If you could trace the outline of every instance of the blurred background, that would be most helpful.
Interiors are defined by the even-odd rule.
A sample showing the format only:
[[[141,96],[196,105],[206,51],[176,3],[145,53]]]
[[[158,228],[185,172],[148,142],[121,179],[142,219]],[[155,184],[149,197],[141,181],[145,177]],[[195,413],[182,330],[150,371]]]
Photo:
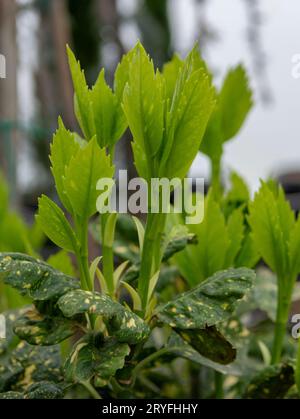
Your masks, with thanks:
[[[85,70],[88,81],[93,82],[102,66],[106,67],[106,76],[110,79],[122,54],[133,46],[140,39],[159,67],[177,51],[184,56],[197,40],[203,55],[214,74],[218,86],[228,69],[242,61],[247,68],[254,92],[255,106],[239,136],[226,146],[224,175],[232,169],[244,176],[253,191],[259,186],[259,178],[273,175],[281,180],[292,197],[293,205],[298,208],[300,185],[300,142],[298,137],[300,121],[300,68],[296,67],[300,59],[300,0],[174,0],[0,0],[0,53],[6,57],[6,78],[0,78],[0,164],[10,185],[12,202],[31,211],[36,205],[36,198],[42,193],[53,193],[54,186],[49,171],[48,152],[52,134],[56,128],[58,115],[62,116],[68,129],[77,129],[73,108],[73,92],[65,52],[66,43],[70,44]],[[119,168],[127,168],[131,158],[130,143],[127,136],[119,143],[118,158]],[[208,177],[209,170],[207,159],[200,154],[192,166],[191,175]]]

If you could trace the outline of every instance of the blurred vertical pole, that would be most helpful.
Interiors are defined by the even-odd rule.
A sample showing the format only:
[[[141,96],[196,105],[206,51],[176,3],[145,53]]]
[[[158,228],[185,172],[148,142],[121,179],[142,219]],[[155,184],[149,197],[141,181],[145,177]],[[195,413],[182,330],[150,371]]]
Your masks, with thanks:
[[[161,67],[166,61],[170,59],[172,55],[171,40],[171,32],[168,11],[168,0],[143,0],[140,4],[137,20],[141,34],[143,44],[153,59],[156,66]]]
[[[59,90],[63,104],[64,116],[65,122],[70,128],[74,129],[76,125],[73,109],[73,92],[67,59],[66,50],[66,44],[71,41],[69,16],[67,7],[66,0],[52,0],[51,5],[52,28],[54,51],[56,59]]]
[[[100,34],[101,26],[99,23],[99,14],[97,11],[97,0],[84,0],[84,8],[81,1],[67,0],[67,4],[69,13],[70,27],[72,39],[72,47],[75,54],[85,72],[85,74],[88,84],[92,85],[98,76],[101,57],[101,45]]]
[[[73,91],[71,79],[69,71],[66,50],[66,44],[71,42],[69,19],[69,15],[66,6],[66,0],[53,0],[38,3],[37,5],[40,18],[40,26],[38,35],[39,45],[39,66],[35,75],[37,86],[37,94],[40,104],[39,108],[40,116],[43,120],[45,126],[49,131],[53,131],[57,125],[57,115],[61,115],[68,128],[73,129],[77,127],[73,109]]]
[[[123,46],[120,40],[119,35],[119,18],[117,10],[117,0],[98,0],[98,6],[99,4],[98,10],[100,18],[101,23],[104,28],[108,29],[106,32],[107,39],[106,41],[114,43],[118,47],[119,57],[120,58],[124,51]]]
[[[106,45],[111,44],[117,52],[115,59],[117,64],[124,52],[124,48],[119,36],[119,30],[120,18],[118,14],[116,0],[97,0],[99,18],[102,29],[102,36],[101,43],[102,47]],[[131,137],[127,130],[124,136],[123,140],[117,144],[117,169],[126,168],[128,173],[128,180],[136,176],[136,172],[135,168],[131,162],[133,161],[130,140]],[[112,71],[109,76],[111,81],[113,76]],[[105,63],[105,57],[102,50],[102,55]]]
[[[0,80],[0,120],[1,124],[0,129],[0,162],[6,173],[11,189],[11,197],[14,203],[16,203],[16,161],[17,139],[15,125],[17,118],[17,56],[16,33],[16,2],[13,0],[0,0],[0,53],[5,56],[6,64],[6,78]]]

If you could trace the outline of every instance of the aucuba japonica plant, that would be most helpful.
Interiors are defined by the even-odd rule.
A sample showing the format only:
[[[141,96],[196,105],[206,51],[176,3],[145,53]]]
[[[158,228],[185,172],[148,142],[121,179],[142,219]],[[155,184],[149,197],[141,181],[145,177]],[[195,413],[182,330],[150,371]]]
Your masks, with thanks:
[[[77,397],[112,398],[192,396],[195,389],[192,383],[200,380],[202,372],[215,372],[215,382],[207,376],[209,397],[222,397],[227,390],[238,397],[284,397],[300,376],[293,360],[281,362],[282,340],[297,269],[296,241],[299,233],[287,231],[279,219],[287,211],[291,230],[297,224],[283,202],[272,204],[276,210],[276,227],[283,244],[272,260],[262,246],[271,230],[264,232],[265,222],[259,226],[261,214],[255,210],[261,199],[250,202],[250,194],[244,181],[234,172],[231,177],[231,189],[225,193],[220,186],[219,170],[224,142],[233,137],[240,128],[251,105],[251,95],[244,70],[240,66],[228,75],[219,94],[212,85],[212,78],[196,47],[183,60],[177,55],[159,71],[140,43],[123,57],[115,72],[113,89],[107,84],[103,69],[93,87],[87,85],[83,71],[71,50],[67,49],[74,90],[74,109],[81,133],[68,131],[60,117],[51,145],[50,160],[59,203],[43,195],[38,202],[37,223],[47,237],[62,250],[46,261],[26,249],[14,253],[12,249],[0,254],[0,275],[7,287],[13,287],[33,303],[21,309],[6,312],[7,339],[0,343],[0,398],[48,398]],[[181,214],[166,214],[161,212],[162,191],[154,204],[149,194],[148,205],[157,205],[158,213],[148,212],[145,226],[138,218],[113,213],[102,213],[96,202],[101,191],[97,190],[98,181],[104,178],[114,179],[114,149],[128,126],[131,132],[134,161],[139,175],[148,185],[153,178],[184,179],[199,149],[218,148],[218,153],[209,154],[215,164],[213,186],[204,200],[205,214],[202,223],[186,226]],[[263,294],[262,282],[253,271],[261,255],[278,275],[279,294],[284,296],[284,302],[278,301],[280,315],[276,324],[273,365],[269,367],[267,343],[252,336],[243,317],[262,305],[255,293],[256,285]],[[101,245],[101,252],[92,260],[89,248],[89,231]],[[225,376],[239,377],[239,385],[228,389]],[[283,200],[282,193],[277,193],[273,187],[272,200]],[[183,358],[178,373],[172,361]],[[182,385],[182,378],[192,381],[190,386]],[[267,247],[274,244],[268,237]],[[98,209],[100,213],[99,219],[94,218]],[[259,238],[257,228],[264,237]]]

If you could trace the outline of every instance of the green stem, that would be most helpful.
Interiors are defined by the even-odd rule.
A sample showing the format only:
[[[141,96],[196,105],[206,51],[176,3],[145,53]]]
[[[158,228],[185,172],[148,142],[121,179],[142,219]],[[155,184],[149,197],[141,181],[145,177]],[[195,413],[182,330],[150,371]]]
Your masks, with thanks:
[[[86,389],[91,395],[94,399],[102,399],[102,398],[96,390],[89,382],[85,381],[81,381],[80,383],[83,387],[87,388]]]
[[[149,213],[147,218],[141,262],[140,274],[138,284],[139,295],[141,296],[143,313],[145,312],[148,298],[149,284],[153,275],[159,270],[161,261],[161,239],[165,226],[166,214],[157,213],[153,214]]]
[[[223,399],[224,397],[224,385],[223,387],[224,382],[224,378],[223,374],[217,371],[215,371],[215,398],[218,399]]]
[[[145,358],[133,369],[132,376],[135,378],[138,374],[146,365],[163,355],[173,350],[170,348],[163,348]]]
[[[88,252],[88,220],[83,221],[79,219],[76,223],[76,227],[78,235],[80,239],[80,248],[76,255],[77,257],[79,267],[80,271],[81,285],[83,289],[91,291],[93,290],[93,284],[91,284],[91,280],[89,271]]]
[[[107,219],[109,215],[108,213],[103,213],[105,214],[101,214],[101,224],[102,246],[102,261],[103,273],[107,286],[110,296],[114,297],[114,280],[113,276],[114,272],[114,265],[113,246],[107,244],[105,238],[105,231]]]
[[[81,289],[88,291],[94,291],[94,285],[91,279],[89,270],[88,251],[88,219],[84,220],[75,219],[75,223],[77,235],[79,238],[80,246],[76,252],[76,256],[80,273]],[[95,324],[96,316],[89,314],[88,317],[90,324],[93,330]]]
[[[298,349],[296,362],[295,379],[296,385],[300,396],[300,335],[298,338]]]
[[[142,300],[142,307],[144,310],[147,300],[149,283],[151,276],[152,271],[153,257],[154,247],[155,243],[152,237],[153,229],[152,230],[153,224],[153,214],[148,214],[145,230],[144,240],[141,261],[141,265],[139,278],[138,283],[138,290]]]
[[[123,394],[125,389],[120,385],[116,379],[117,378],[112,377],[110,380],[110,383],[113,390],[115,392],[117,396],[122,394],[122,392]]]
[[[276,364],[280,362],[283,348],[284,340],[286,332],[286,328],[288,320],[294,281],[292,283],[292,287],[287,287],[286,284],[291,282],[284,279],[278,278],[278,286],[277,309],[274,339],[273,343],[272,356],[272,364]]]

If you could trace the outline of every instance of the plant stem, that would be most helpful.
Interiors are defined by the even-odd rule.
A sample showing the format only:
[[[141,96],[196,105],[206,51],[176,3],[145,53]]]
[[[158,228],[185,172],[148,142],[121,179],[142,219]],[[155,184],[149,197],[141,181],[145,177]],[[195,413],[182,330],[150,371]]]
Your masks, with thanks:
[[[87,388],[86,389],[91,395],[94,399],[102,399],[102,398],[96,390],[89,382],[85,381],[81,381],[80,383],[83,387]]]
[[[81,289],[88,291],[94,291],[94,285],[91,279],[89,270],[88,253],[88,219],[84,220],[75,219],[75,221],[77,236],[79,237],[80,247],[76,252],[76,256],[80,273]],[[91,314],[87,314],[89,320],[91,328],[93,329],[95,324],[96,316]]]
[[[110,379],[110,383],[113,390],[116,394],[117,396],[123,393],[124,392],[124,388],[119,384],[115,377],[113,377]]]
[[[286,321],[282,321],[278,320],[276,321],[275,330],[275,335],[273,345],[272,355],[272,359],[271,364],[276,364],[280,362],[283,346],[284,338],[286,331]]]
[[[83,289],[93,291],[93,283],[92,285],[89,272],[88,253],[88,220],[83,221],[81,220],[76,222],[76,227],[80,241],[80,248],[76,255],[77,257],[79,267],[80,271],[81,285]]]
[[[148,298],[149,284],[152,277],[159,269],[161,261],[161,240],[163,232],[164,232],[166,215],[161,213],[157,213],[155,214],[149,213],[147,218],[141,262],[140,274],[138,284],[139,295],[141,296],[143,313],[145,311]]]
[[[111,247],[104,245],[102,249],[103,270],[103,274],[106,281],[107,287],[110,295],[113,296],[114,292],[114,282],[113,278],[114,270],[114,263],[113,252],[112,247]]]
[[[224,378],[223,374],[217,371],[215,371],[215,398],[218,399],[223,399],[224,397],[224,388],[223,386],[224,382]]]
[[[153,218],[153,214],[148,214],[147,219],[145,230],[144,240],[142,253],[141,262],[140,274],[138,282],[138,290],[142,300],[142,307],[144,310],[147,301],[148,289],[152,271],[153,255],[154,241],[152,237],[154,220]]]
[[[275,331],[272,353],[272,358],[271,363],[276,364],[280,362],[281,358],[284,341],[289,314],[292,293],[294,281],[292,283],[292,287],[286,286],[287,282],[285,279],[278,278],[278,286],[277,309]]]
[[[113,298],[114,294],[114,281],[113,277],[114,271],[114,262],[113,249],[111,245],[106,242],[105,237],[105,232],[106,224],[109,214],[104,212],[101,216],[101,225],[102,247],[102,259],[103,273],[109,293]]]
[[[136,377],[139,371],[141,371],[146,365],[163,355],[173,350],[170,348],[163,348],[157,351],[145,358],[134,368],[132,373],[133,377]]]

